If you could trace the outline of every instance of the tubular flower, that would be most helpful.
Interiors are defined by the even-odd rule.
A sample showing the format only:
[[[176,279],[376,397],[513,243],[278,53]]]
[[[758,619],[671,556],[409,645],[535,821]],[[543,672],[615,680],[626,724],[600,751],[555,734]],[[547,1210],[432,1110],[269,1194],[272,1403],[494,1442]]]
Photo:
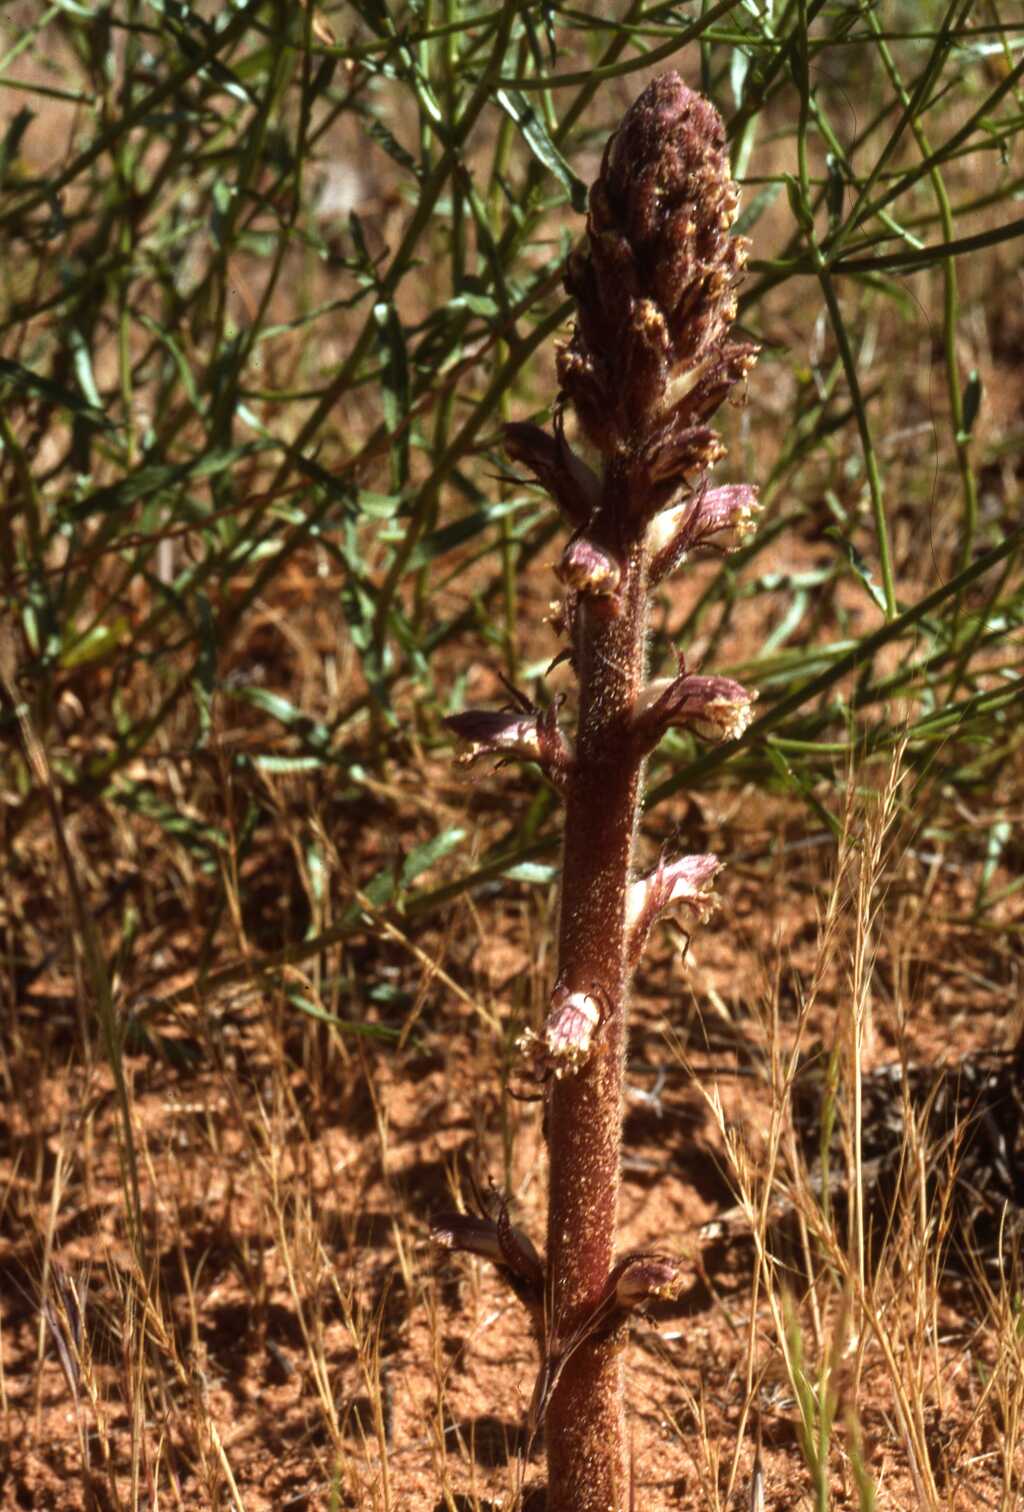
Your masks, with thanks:
[[[558,699],[545,711],[520,709],[499,711],[471,710],[446,718],[444,722],[457,736],[468,744],[468,748],[458,759],[461,765],[468,765],[486,755],[537,762],[556,785],[561,785],[572,762],[572,750],[568,738],[557,724]]]
[[[726,551],[738,548],[755,529],[755,516],[760,510],[755,487],[740,484],[724,486],[713,490],[703,489],[656,515],[649,528],[647,539],[651,555],[650,579],[654,586],[678,567],[693,549],[710,546]]]
[[[571,402],[588,441],[607,459],[620,460],[641,509],[666,501],[690,472],[702,472],[723,453],[707,422],[756,359],[757,347],[728,337],[736,312],[735,289],[746,259],[747,241],[729,235],[738,207],[738,189],[731,179],[723,125],[714,107],[671,72],[653,81],[636,100],[605,149],[600,175],[591,188],[587,240],[570,258],[565,281],[578,306],[573,336],[557,357],[563,399]]]
[[[539,1304],[543,1297],[544,1265],[528,1235],[510,1222],[506,1203],[500,1202],[497,1220],[456,1212],[439,1213],[430,1223],[430,1235],[433,1242],[441,1248],[470,1253],[490,1261],[507,1274],[521,1300],[531,1307]]]
[[[595,513],[600,501],[600,483],[595,473],[572,449],[566,441],[560,411],[556,416],[554,437],[532,423],[520,422],[507,424],[504,429],[505,449],[510,457],[528,468],[546,490],[574,529],[585,528]]]
[[[723,866],[713,853],[675,858],[671,863],[662,860],[654,871],[632,882],[628,888],[626,922],[629,943],[628,954],[631,961],[637,961],[653,925],[660,916],[677,907],[687,907],[696,922],[704,924],[719,901],[713,890],[715,880]]]
[[[541,1034],[529,1029],[517,1040],[517,1047],[527,1060],[534,1075],[541,1080],[552,1074],[558,1079],[579,1070],[589,1056],[595,1034],[602,1020],[602,1011],[599,997],[588,993],[557,987],[552,997],[551,1009]]]
[[[626,1257],[617,1264],[609,1279],[614,1285],[614,1294],[617,1305],[627,1311],[632,1311],[655,1299],[674,1299],[678,1294],[683,1279],[679,1261],[658,1253],[640,1252]]]
[[[676,678],[656,679],[645,687],[638,701],[634,727],[643,745],[650,749],[669,727],[686,727],[705,740],[716,741],[739,739],[751,723],[753,704],[757,696],[731,678],[688,674],[684,667]]]
[[[578,535],[567,545],[557,569],[558,576],[565,586],[582,595],[593,597],[614,597],[621,581],[622,574],[621,567],[610,553],[595,545],[584,537]]]

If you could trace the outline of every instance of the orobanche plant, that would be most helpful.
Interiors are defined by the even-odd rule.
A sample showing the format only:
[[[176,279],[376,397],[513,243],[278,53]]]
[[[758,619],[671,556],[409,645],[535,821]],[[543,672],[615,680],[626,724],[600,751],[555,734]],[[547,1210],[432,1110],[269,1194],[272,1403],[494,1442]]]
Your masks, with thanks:
[[[542,711],[522,700],[504,711],[469,711],[448,720],[472,760],[487,754],[536,762],[565,798],[565,823],[558,934],[558,971],[545,1024],[519,1041],[525,1069],[544,1088],[550,1178],[546,1258],[510,1221],[503,1201],[496,1215],[445,1214],[433,1223],[437,1242],[494,1260],[531,1313],[542,1356],[530,1417],[547,1441],[549,1512],[625,1512],[632,1499],[624,1417],[623,1357],[631,1311],[679,1287],[679,1262],[655,1252],[615,1255],[630,981],[652,925],[667,910],[684,909],[689,922],[707,918],[719,861],[713,854],[664,859],[647,875],[634,875],[634,851],[647,757],[668,728],[682,726],[711,741],[741,736],[751,717],[752,696],[737,681],[691,671],[680,655],[678,676],[648,681],[646,647],[651,593],[700,548],[729,549],[752,527],[757,491],[745,484],[710,488],[707,475],[726,450],[708,422],[755,362],[757,348],[731,335],[747,243],[731,234],[740,196],[730,177],[722,120],[712,106],[670,72],[645,88],[607,144],[599,176],[590,191],[587,237],[569,258],[564,282],[577,307],[573,335],[558,352],[553,435],[528,422],[506,427],[506,450],[547,489],[572,532],[557,571],[566,593],[555,623],[579,686],[575,740],[560,726],[558,699]],[[566,411],[572,408],[577,451],[566,437]]]

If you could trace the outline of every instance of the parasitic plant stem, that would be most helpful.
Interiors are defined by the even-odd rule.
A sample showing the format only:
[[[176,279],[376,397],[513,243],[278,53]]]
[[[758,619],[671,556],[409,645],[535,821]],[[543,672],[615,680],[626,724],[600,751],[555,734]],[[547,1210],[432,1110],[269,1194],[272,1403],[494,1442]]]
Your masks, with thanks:
[[[643,681],[648,601],[645,552],[638,548],[624,567],[618,614],[607,618],[603,604],[583,606],[577,620],[579,699],[577,752],[567,791],[559,940],[559,986],[569,1002],[576,993],[593,1000],[601,1017],[592,1055],[576,1074],[552,1079],[548,1115],[550,1162],[547,1313],[549,1355],[560,1372],[546,1407],[550,1507],[589,1511],[626,1505],[627,1472],[623,1412],[622,1357],[626,1327],[614,1319],[610,1336],[588,1324],[605,1299],[614,1256],[620,1170],[626,1048],[626,998],[629,980],[627,929],[628,888],[640,802],[642,757],[631,738],[631,723]]]
[[[468,711],[447,721],[468,746],[465,762],[488,753],[538,762],[566,803],[556,984],[545,1024],[521,1038],[525,1070],[545,1089],[550,1170],[547,1252],[542,1260],[499,1202],[497,1215],[444,1214],[434,1222],[435,1239],[495,1261],[529,1311],[543,1353],[530,1419],[544,1430],[548,1460],[548,1512],[626,1512],[633,1504],[624,1417],[624,1350],[632,1311],[679,1288],[680,1267],[670,1256],[644,1252],[615,1257],[630,980],[652,925],[667,909],[686,909],[688,923],[707,918],[719,862],[709,855],[664,859],[646,876],[636,873],[634,853],[646,757],[669,727],[685,727],[702,740],[730,740],[744,733],[753,698],[733,679],[690,672],[681,654],[677,676],[648,680],[645,654],[651,592],[697,550],[735,547],[754,523],[757,491],[744,484],[710,488],[707,474],[725,451],[708,421],[756,360],[756,347],[730,336],[747,244],[730,235],[739,197],[729,175],[723,126],[714,108],[671,73],[645,88],[606,147],[599,176],[591,189],[586,240],[570,257],[564,282],[577,303],[573,334],[558,354],[559,392],[552,435],[527,422],[506,426],[506,448],[550,494],[573,531],[557,569],[566,592],[556,620],[579,687],[575,741],[559,725],[560,697],[541,710],[520,695],[504,711]],[[575,449],[566,437],[566,412],[575,415]]]

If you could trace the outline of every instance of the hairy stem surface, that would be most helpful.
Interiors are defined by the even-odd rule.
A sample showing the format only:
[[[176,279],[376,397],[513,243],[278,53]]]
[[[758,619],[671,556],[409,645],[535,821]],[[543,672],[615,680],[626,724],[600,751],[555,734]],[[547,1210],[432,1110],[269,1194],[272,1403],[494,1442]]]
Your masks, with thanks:
[[[639,545],[627,564],[619,614],[612,616],[601,602],[583,604],[576,641],[580,694],[577,759],[568,790],[559,946],[560,981],[570,990],[595,995],[601,1004],[602,1026],[596,1051],[579,1073],[554,1082],[549,1109],[550,1182],[548,1319],[550,1351],[559,1374],[546,1413],[549,1512],[619,1512],[627,1507],[628,1481],[624,1423],[622,1356],[626,1330],[621,1324],[608,1333],[592,1317],[605,1296],[613,1258],[619,1187],[628,979],[625,926],[627,888],[641,796],[642,765],[628,730],[643,677],[647,602],[646,563]]]

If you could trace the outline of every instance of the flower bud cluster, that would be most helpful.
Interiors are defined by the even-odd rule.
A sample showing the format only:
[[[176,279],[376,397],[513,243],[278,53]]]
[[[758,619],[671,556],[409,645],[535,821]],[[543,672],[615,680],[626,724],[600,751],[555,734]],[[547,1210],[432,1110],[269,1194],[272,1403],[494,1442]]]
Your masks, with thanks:
[[[591,190],[587,240],[570,258],[565,285],[577,301],[577,325],[557,360],[563,400],[571,402],[587,441],[611,464],[618,486],[625,485],[627,514],[648,517],[671,502],[690,475],[704,473],[724,452],[708,421],[757,358],[755,345],[729,339],[736,312],[735,290],[748,253],[746,241],[729,235],[738,209],[738,190],[731,178],[724,129],[715,108],[671,72],[653,81],[634,103],[605,149],[601,172]]]

